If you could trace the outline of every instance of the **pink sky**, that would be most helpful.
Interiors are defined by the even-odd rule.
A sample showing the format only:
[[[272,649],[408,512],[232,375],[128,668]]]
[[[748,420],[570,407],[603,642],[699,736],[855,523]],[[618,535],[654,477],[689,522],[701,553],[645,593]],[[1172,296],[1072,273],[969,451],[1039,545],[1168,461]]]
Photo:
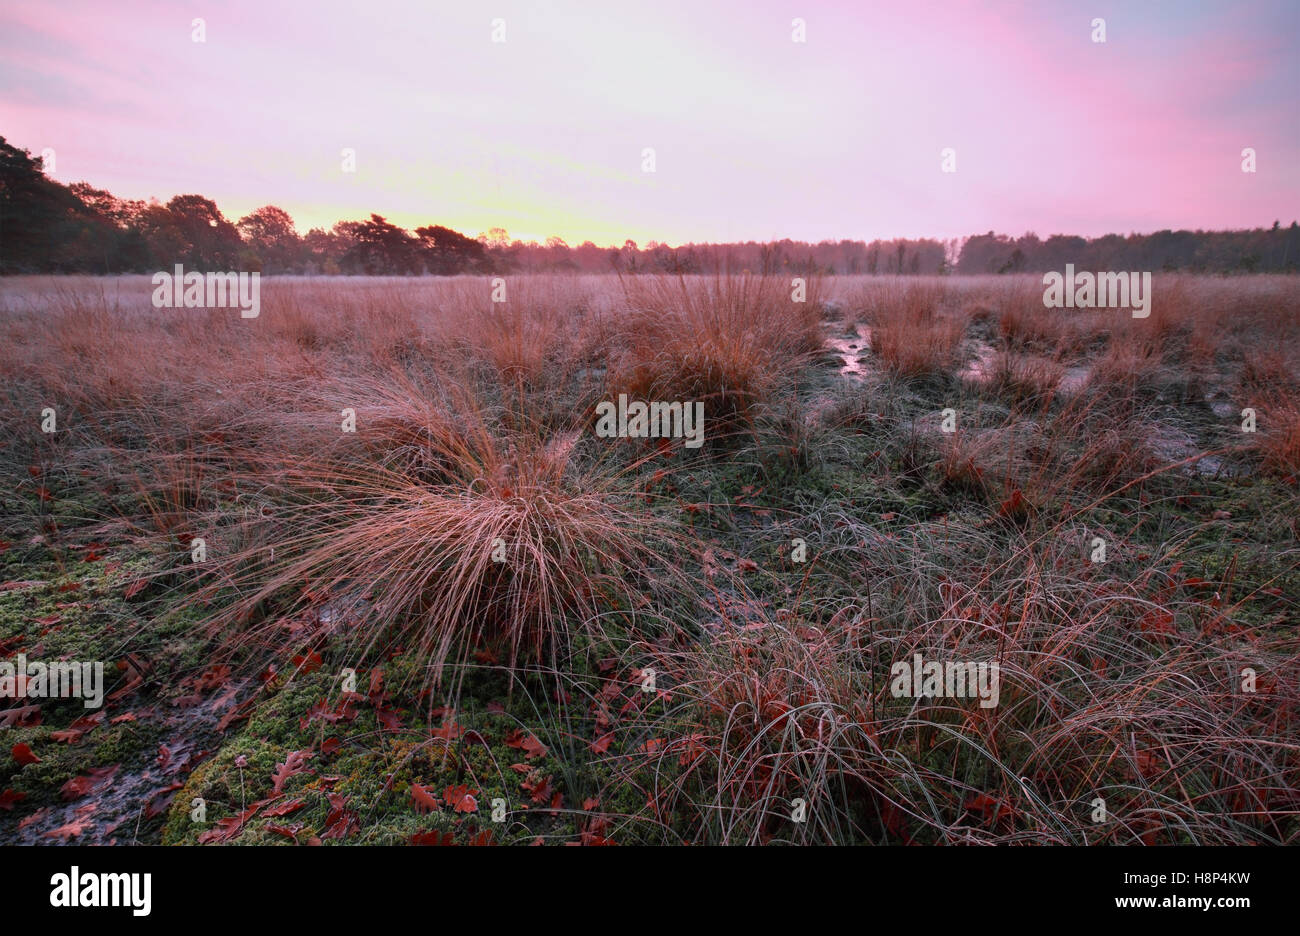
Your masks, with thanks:
[[[268,202],[289,210],[302,230],[377,213],[407,227],[438,222],[473,235],[499,225],[522,239],[620,242],[959,236],[987,231],[1096,234],[1179,228],[1251,228],[1300,218],[1299,4],[1166,2],[1007,3],[725,0],[721,2],[334,2],[15,2],[0,0],[0,136],[35,153],[53,147],[59,181],[85,180],[127,198],[209,195],[232,220]],[[940,151],[957,150],[957,172],[941,173]],[[1243,147],[1257,150],[1257,173],[1241,172]],[[340,150],[356,149],[357,172],[342,172]],[[192,18],[206,20],[206,43],[191,41]],[[1106,20],[1107,43],[1091,41],[1093,18]],[[641,172],[644,147],[655,148],[656,173]],[[790,41],[795,17],[806,21],[806,43]],[[505,19],[505,43],[492,43],[492,19]]]

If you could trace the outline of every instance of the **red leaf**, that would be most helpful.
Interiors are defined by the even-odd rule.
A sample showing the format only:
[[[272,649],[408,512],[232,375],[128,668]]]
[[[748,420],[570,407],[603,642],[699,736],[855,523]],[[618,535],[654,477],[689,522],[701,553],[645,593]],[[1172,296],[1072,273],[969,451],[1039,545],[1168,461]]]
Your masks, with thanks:
[[[1143,615],[1139,622],[1140,629],[1143,633],[1166,634],[1172,634],[1176,632],[1174,625],[1174,617],[1172,613],[1160,608],[1154,608]]]
[[[294,841],[298,845],[298,840],[297,835],[304,825],[300,822],[288,827],[269,823],[265,827],[266,831],[281,835]]]
[[[526,760],[544,756],[548,753],[548,749],[533,734],[515,730],[504,740],[507,746],[525,751]]]
[[[7,811],[12,811],[14,804],[27,798],[26,792],[16,792],[11,789],[4,789],[0,794],[0,809]]]
[[[290,659],[294,666],[300,667],[301,673],[305,675],[320,669],[322,662],[322,657],[318,652],[312,651],[305,656],[301,655],[296,655]]]
[[[67,781],[61,788],[61,794],[64,799],[71,800],[102,791],[111,785],[113,778],[121,764],[108,767],[94,768],[89,771],[88,775],[74,778]]]
[[[203,690],[220,688],[228,682],[231,672],[231,666],[223,664],[211,666],[198,676],[196,684],[198,688]]]
[[[21,726],[31,726],[40,723],[40,705],[28,705],[15,708],[0,710],[0,727]]]
[[[32,752],[28,744],[24,743],[14,745],[11,751],[13,757],[20,765],[24,766],[35,763],[39,763],[42,760]]]
[[[1013,816],[1015,812],[1013,807],[1006,801],[983,793],[979,793],[967,799],[965,809],[981,814],[986,821],[995,821],[1004,816]]]
[[[55,829],[42,833],[45,838],[58,838],[65,842],[71,838],[78,837],[89,828],[94,825],[88,817],[77,818]]]
[[[344,794],[329,794],[328,798],[332,809],[326,819],[327,831],[321,835],[322,840],[328,838],[343,839],[360,826],[355,813],[345,809],[347,798]]]
[[[388,709],[380,709],[375,712],[377,721],[386,729],[392,731],[398,731],[402,730],[402,725],[401,718],[398,712]]]
[[[282,817],[290,814],[304,807],[305,801],[300,799],[285,802],[269,807],[264,810],[263,815],[267,817]]]
[[[218,820],[215,827],[206,831],[200,835],[198,840],[200,844],[218,843],[225,842],[237,835],[248,821],[256,814],[264,803],[258,801],[242,813]]]
[[[42,807],[19,821],[17,829],[21,830],[35,824],[42,823],[48,816],[50,811],[50,807]]]
[[[154,818],[165,813],[174,798],[175,792],[184,786],[179,782],[175,782],[154,791],[148,798],[145,812],[147,818]]]
[[[273,775],[273,792],[277,794],[283,792],[283,785],[292,777],[306,770],[305,762],[315,755],[311,752],[306,750],[291,752],[284,763],[278,765]]]
[[[477,812],[478,808],[475,796],[476,791],[471,792],[470,788],[463,785],[447,787],[444,793],[444,801],[458,813],[470,813]]]
[[[665,745],[665,739],[659,738],[652,738],[643,743],[638,749],[638,752],[649,754],[655,754]]]
[[[521,787],[526,791],[530,792],[532,801],[539,803],[546,802],[552,798],[553,792],[550,779],[551,778],[547,777],[536,783],[531,783],[526,780],[521,783]]]
[[[419,813],[426,813],[439,810],[439,804],[437,798],[425,787],[417,783],[411,783],[411,793],[415,810]]]
[[[444,739],[449,741],[457,739],[463,731],[454,719],[447,719],[441,727],[432,731],[430,736]]]

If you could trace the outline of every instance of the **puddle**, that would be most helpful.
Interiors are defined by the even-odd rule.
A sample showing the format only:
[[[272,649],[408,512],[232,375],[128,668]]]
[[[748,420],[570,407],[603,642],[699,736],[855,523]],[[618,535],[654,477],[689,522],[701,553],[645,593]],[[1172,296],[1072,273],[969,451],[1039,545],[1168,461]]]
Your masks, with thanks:
[[[142,758],[145,766],[132,770],[121,764],[91,795],[46,807],[39,819],[17,830],[12,840],[20,845],[55,845],[60,840],[44,835],[49,831],[81,819],[89,819],[80,835],[70,838],[69,845],[101,845],[132,842],[144,818],[144,810],[152,803],[160,808],[174,792],[165,788],[188,779],[188,774],[212,751],[201,751],[198,746],[205,733],[214,730],[224,713],[235,707],[233,701],[245,693],[249,680],[230,683],[194,708],[171,712],[151,709],[140,712],[143,717],[161,718],[168,729],[161,746],[145,752]]]
[[[973,356],[958,372],[959,378],[965,381],[983,385],[987,384],[992,380],[994,371],[994,364],[997,354],[996,350],[988,341],[978,340],[973,343]]]
[[[841,375],[861,379],[865,377],[867,372],[864,357],[870,350],[871,328],[859,323],[855,328],[855,335],[847,338],[827,337],[827,345],[839,355],[843,362],[839,371]]]

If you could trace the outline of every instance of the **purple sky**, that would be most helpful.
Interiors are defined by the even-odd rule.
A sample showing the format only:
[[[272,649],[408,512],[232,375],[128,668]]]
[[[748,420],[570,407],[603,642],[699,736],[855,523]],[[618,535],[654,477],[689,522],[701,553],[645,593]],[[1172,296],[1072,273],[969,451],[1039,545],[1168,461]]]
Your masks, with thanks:
[[[212,197],[232,221],[261,204],[275,203],[293,214],[301,231],[377,212],[406,227],[438,222],[473,235],[496,225],[523,239],[620,242],[958,236],[986,231],[1096,234],[1179,228],[1251,228],[1300,218],[1300,2],[924,2],[720,0],[716,2],[380,2],[200,0],[196,2],[0,2],[0,135],[36,153],[52,147],[59,181],[85,180],[125,197],[163,199],[191,191]],[[1257,173],[1241,172],[1243,147],[1257,150]],[[943,148],[956,149],[956,173],[941,172]],[[356,150],[356,173],[341,171],[344,147]],[[1106,43],[1092,42],[1093,18],[1105,18]],[[194,17],[206,21],[206,43],[191,41]],[[806,21],[806,43],[790,39],[796,16]],[[492,20],[505,20],[505,43],[492,43]],[[655,149],[655,173],[641,171],[645,147]]]

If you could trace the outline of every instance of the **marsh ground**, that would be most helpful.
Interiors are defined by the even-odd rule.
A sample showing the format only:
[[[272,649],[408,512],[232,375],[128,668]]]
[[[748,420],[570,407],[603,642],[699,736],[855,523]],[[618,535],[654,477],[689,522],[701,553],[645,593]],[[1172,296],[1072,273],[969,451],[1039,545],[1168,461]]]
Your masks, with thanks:
[[[265,278],[258,319],[229,310],[152,309],[148,278],[11,278],[0,283],[0,366],[5,376],[0,446],[0,649],[5,657],[104,661],[110,700],[93,713],[76,701],[0,702],[0,839],[7,841],[421,844],[767,842],[1290,843],[1298,833],[1297,659],[1300,287],[1291,278],[1156,277],[1152,314],[1044,309],[1038,278],[821,278],[795,303],[788,276],[718,278],[509,276],[504,304],[486,279]],[[595,437],[594,404],[622,393],[643,400],[706,402],[706,444]],[[1000,704],[892,695],[889,668],[912,655],[1000,663]]]

